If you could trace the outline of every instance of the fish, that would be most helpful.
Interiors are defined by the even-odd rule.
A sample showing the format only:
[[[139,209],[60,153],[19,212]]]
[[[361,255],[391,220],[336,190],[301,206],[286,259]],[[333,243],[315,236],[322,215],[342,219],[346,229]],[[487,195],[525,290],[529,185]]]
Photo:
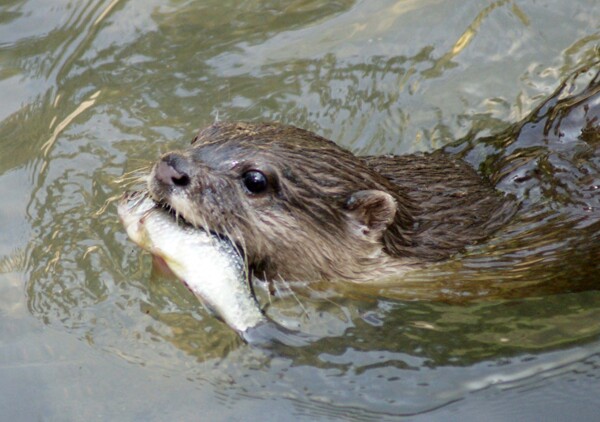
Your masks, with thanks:
[[[176,217],[163,206],[152,199],[146,190],[126,192],[122,195],[117,207],[117,212],[129,238],[137,245],[162,261],[175,276],[184,283],[193,294],[211,311],[238,333],[243,341],[254,346],[270,348],[280,345],[292,347],[303,347],[317,340],[316,337],[283,326],[273,321],[263,313],[250,286],[244,259],[235,246],[225,237],[210,233],[189,224]]]
[[[178,219],[165,208],[158,204],[145,191],[125,192],[117,206],[118,215],[129,237],[134,243],[154,256],[163,260],[174,275],[183,282],[202,303],[244,338],[244,334],[254,328],[265,324],[268,320],[261,310],[249,284],[243,258],[231,242],[226,239],[194,227]]]

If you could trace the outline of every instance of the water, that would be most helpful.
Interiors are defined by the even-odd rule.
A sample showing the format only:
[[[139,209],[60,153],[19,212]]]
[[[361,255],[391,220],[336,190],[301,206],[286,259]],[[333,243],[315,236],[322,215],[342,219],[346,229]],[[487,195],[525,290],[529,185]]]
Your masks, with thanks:
[[[0,6],[0,235],[0,412],[5,420],[192,420],[281,419],[312,420],[385,420],[400,415],[419,415],[424,419],[498,420],[544,418],[592,420],[597,416],[597,392],[600,385],[600,294],[593,289],[598,283],[598,212],[596,140],[565,144],[558,136],[541,137],[535,118],[513,128],[544,103],[566,77],[600,57],[600,11],[594,1],[509,2],[368,1],[218,2],[11,0]],[[117,179],[126,172],[147,167],[161,152],[188,144],[197,129],[219,119],[276,120],[314,130],[360,153],[405,153],[446,147],[497,180],[501,189],[522,199],[522,214],[492,241],[438,267],[410,276],[402,286],[358,290],[340,286],[297,286],[269,299],[263,290],[260,297],[273,319],[323,337],[311,347],[270,352],[244,346],[231,330],[209,315],[183,286],[152,272],[149,258],[127,240],[110,199],[123,190]],[[589,71],[569,83],[579,93],[594,74]],[[575,140],[569,122],[561,122],[561,130]]]

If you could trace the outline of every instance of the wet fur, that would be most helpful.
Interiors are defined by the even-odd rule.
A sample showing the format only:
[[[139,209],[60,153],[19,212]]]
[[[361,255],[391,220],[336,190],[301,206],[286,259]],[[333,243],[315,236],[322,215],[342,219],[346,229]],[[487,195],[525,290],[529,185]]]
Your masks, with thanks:
[[[447,258],[469,245],[483,240],[507,221],[514,211],[514,205],[499,194],[471,168],[463,162],[443,154],[370,157],[358,157],[322,137],[298,128],[276,124],[217,123],[201,131],[187,150],[168,153],[160,159],[190,175],[190,182],[186,187],[168,186],[156,178],[156,165],[149,181],[149,189],[155,199],[171,206],[191,224],[229,236],[242,248],[252,272],[266,279],[306,280],[335,279],[365,281],[397,274],[412,266]],[[268,177],[270,189],[257,195],[249,193],[240,180],[247,170],[260,170]]]

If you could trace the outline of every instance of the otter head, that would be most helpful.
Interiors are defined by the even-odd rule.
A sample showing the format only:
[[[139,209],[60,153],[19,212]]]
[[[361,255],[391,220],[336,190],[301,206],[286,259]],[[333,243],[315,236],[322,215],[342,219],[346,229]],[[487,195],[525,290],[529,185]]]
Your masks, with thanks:
[[[187,150],[167,153],[155,164],[149,179],[149,189],[155,200],[167,205],[194,226],[227,236],[242,249],[251,268],[257,276],[269,279],[303,280],[328,279],[360,279],[370,265],[381,264],[391,244],[406,241],[405,234],[412,222],[407,198],[385,178],[370,169],[358,158],[333,143],[310,132],[293,127],[274,124],[218,123],[201,131]]]

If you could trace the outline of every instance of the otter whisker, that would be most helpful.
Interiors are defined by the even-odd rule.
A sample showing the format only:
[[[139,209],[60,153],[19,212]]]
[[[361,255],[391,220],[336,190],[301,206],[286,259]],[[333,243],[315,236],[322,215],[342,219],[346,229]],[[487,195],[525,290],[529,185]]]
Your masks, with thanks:
[[[280,283],[286,288],[289,293],[295,300],[301,308],[304,315],[307,319],[311,319],[307,309],[306,308],[302,303],[290,285],[287,281],[281,278],[279,279]]]
[[[122,175],[114,179],[115,183],[120,184],[126,183],[131,180],[145,181],[151,169],[151,165],[146,164],[146,165],[130,171],[126,172]]]
[[[95,217],[99,217],[104,214],[109,207],[114,203],[118,201],[122,196],[121,194],[117,194],[112,196],[105,200],[104,204],[92,215]]]

